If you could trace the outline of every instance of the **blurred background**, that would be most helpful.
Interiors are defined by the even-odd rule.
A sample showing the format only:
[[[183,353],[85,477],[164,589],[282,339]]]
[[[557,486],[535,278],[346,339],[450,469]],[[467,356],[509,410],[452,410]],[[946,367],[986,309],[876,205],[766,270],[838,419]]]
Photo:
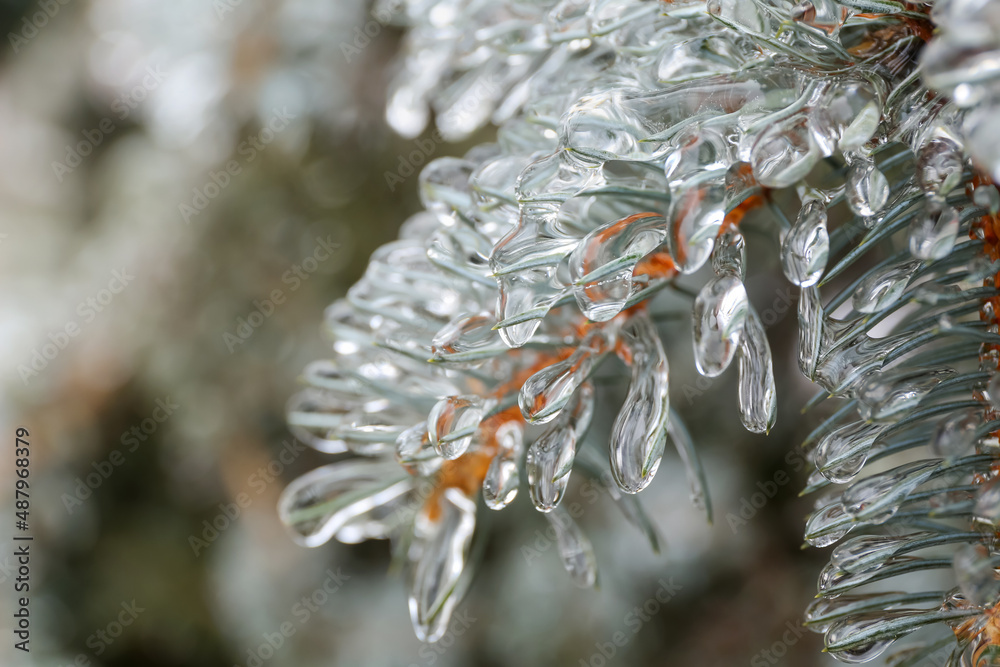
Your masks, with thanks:
[[[490,538],[476,579],[444,640],[423,646],[412,635],[401,577],[388,574],[389,548],[383,542],[304,549],[293,544],[276,518],[275,501],[287,482],[329,459],[295,444],[284,423],[284,405],[306,363],[325,354],[321,313],[361,275],[370,253],[418,209],[416,165],[492,139],[489,130],[460,145],[441,143],[428,132],[412,142],[395,136],[384,124],[385,91],[396,60],[402,30],[375,21],[365,0],[4,0],[0,5],[0,181],[0,348],[4,371],[0,412],[7,454],[0,458],[5,535],[0,547],[2,665],[254,666],[539,665],[829,665],[818,637],[799,628],[825,554],[800,550],[803,521],[813,501],[798,498],[806,467],[795,449],[821,415],[799,419],[799,409],[812,393],[794,368],[794,293],[778,280],[771,243],[754,243],[753,223],[747,227],[751,297],[769,328],[780,394],[778,425],[768,438],[746,434],[736,414],[735,370],[711,382],[694,373],[687,320],[667,326],[673,402],[686,417],[706,465],[716,516],[711,525],[690,504],[683,468],[672,451],[642,499],[665,539],[663,553],[656,554],[608,498],[572,483],[568,501],[578,503],[600,560],[600,589],[577,590],[565,574],[544,522],[523,498],[489,518]],[[31,654],[12,649],[14,430],[31,432]],[[594,428],[607,427],[618,403],[611,401]]]

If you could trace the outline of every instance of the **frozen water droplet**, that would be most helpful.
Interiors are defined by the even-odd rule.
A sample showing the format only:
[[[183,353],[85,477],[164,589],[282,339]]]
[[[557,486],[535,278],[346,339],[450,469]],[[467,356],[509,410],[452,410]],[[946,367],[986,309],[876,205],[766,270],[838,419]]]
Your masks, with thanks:
[[[519,347],[527,342],[537,329],[546,312],[560,296],[562,288],[555,279],[557,268],[579,240],[556,225],[559,205],[599,177],[594,169],[587,170],[565,155],[565,150],[532,162],[520,175],[516,188],[517,196],[521,203],[518,224],[496,243],[490,255],[489,263],[499,287],[496,315],[502,326],[500,336],[509,347]]]
[[[421,171],[419,177],[419,191],[421,202],[428,211],[442,217],[450,215],[452,211],[467,212],[473,208],[473,196],[468,182],[475,165],[463,159],[452,157],[442,157],[429,162]]]
[[[498,454],[492,460],[483,481],[483,495],[485,504],[491,509],[497,510],[502,509],[511,503],[517,494],[520,481],[517,461],[506,454]]]
[[[823,597],[815,599],[807,608],[803,620],[814,632],[825,633],[834,623],[848,615],[851,611],[867,601],[884,594],[870,593],[871,594],[851,595],[842,594],[835,597]]]
[[[844,511],[856,521],[862,521],[873,524],[883,524],[898,511],[900,505],[916,488],[929,479],[938,466],[937,462],[918,461],[900,466],[887,472],[874,475],[854,484],[843,493],[842,500]]]
[[[958,212],[951,206],[942,202],[928,200],[924,209],[912,222],[909,229],[909,248],[912,255],[916,258],[926,260],[933,260],[945,258],[953,250],[959,231],[959,219]]]
[[[667,247],[682,273],[691,273],[697,270],[708,260],[720,227],[724,219],[725,186],[713,175],[710,180],[704,180],[701,175],[696,175],[675,188],[668,219]]]
[[[983,423],[980,412],[973,410],[968,410],[946,418],[937,425],[931,437],[930,444],[934,454],[948,460],[957,458],[973,452],[976,442],[976,428]]]
[[[600,330],[592,328],[569,358],[550,365],[540,370],[526,380],[520,391],[518,402],[525,419],[532,423],[539,424],[546,423],[557,417],[583,382],[587,379],[593,364],[593,356],[602,341]]]
[[[825,207],[821,201],[809,200],[803,204],[795,223],[784,238],[781,248],[781,261],[785,276],[793,283],[801,287],[809,287],[818,283],[826,267],[829,254],[829,237],[827,229],[827,215]]]
[[[985,392],[991,407],[995,410],[1000,410],[1000,372],[995,372],[990,378],[987,384]]]
[[[444,459],[453,460],[464,454],[471,444],[484,413],[492,407],[493,401],[488,402],[475,395],[444,397],[434,405],[428,416],[428,431],[430,440],[438,454]]]
[[[429,121],[429,109],[423,92],[414,85],[399,85],[389,92],[385,115],[387,123],[398,133],[405,138],[415,138],[421,134]]]
[[[745,288],[740,279],[732,275],[722,275],[712,279],[700,291],[695,301],[693,312],[693,341],[696,365],[700,374],[711,377],[718,376],[728,367],[736,353],[749,309],[749,304]]]
[[[830,564],[836,568],[848,573],[860,573],[881,567],[887,560],[893,556],[904,546],[918,537],[912,534],[903,538],[878,535],[868,535],[855,537],[840,544],[831,555]]]
[[[632,275],[636,265],[643,257],[658,247],[666,236],[665,218],[648,212],[629,216],[594,230],[584,237],[569,256],[570,279],[574,282],[573,292],[583,314],[592,321],[608,321],[621,312],[632,292]]]
[[[771,352],[763,327],[753,309],[749,307],[740,339],[739,383],[739,404],[742,421],[747,430],[756,433],[767,433],[776,420],[776,392],[772,366]]]
[[[822,548],[835,543],[856,526],[849,521],[841,502],[835,501],[814,512],[808,519],[806,529],[806,540],[810,545]]]
[[[845,80],[833,86],[830,94],[826,96],[821,107],[839,131],[838,147],[844,154],[861,150],[875,134],[882,119],[883,107],[882,100],[871,79],[866,80]],[[849,10],[833,0],[824,0],[825,3],[834,5],[828,16],[841,23],[848,15]]]
[[[573,428],[562,424],[558,424],[537,439],[528,449],[525,464],[528,480],[529,494],[535,507],[542,512],[552,511],[560,502],[567,486],[576,450],[576,435]]]
[[[671,143],[673,149],[667,154],[664,164],[664,174],[671,187],[675,189],[682,189],[691,177],[705,178],[705,174],[712,174],[715,179],[715,172],[727,168],[730,159],[729,148],[725,137],[712,128],[698,126],[680,132]]]
[[[441,638],[447,630],[451,615],[460,598],[459,581],[465,568],[475,524],[475,503],[455,487],[445,489],[438,500],[440,513],[436,520],[430,520],[425,514],[420,517],[415,528],[415,536],[420,548],[414,550],[417,559],[413,566],[409,604],[411,620],[419,641],[434,642]]]
[[[401,465],[413,468],[420,476],[427,476],[436,472],[443,465],[443,460],[438,454],[428,435],[427,421],[420,423],[402,432],[397,439],[395,457],[397,462]]]
[[[523,429],[517,422],[509,421],[500,426],[494,436],[498,450],[490,464],[483,482],[483,495],[485,504],[491,509],[498,510],[508,506],[515,498],[518,492],[520,480],[519,475],[518,462],[523,450]]]
[[[925,395],[941,382],[955,374],[951,369],[902,368],[874,373],[862,383],[857,392],[858,412],[865,421],[891,422],[902,418],[906,412],[916,406]]]
[[[973,200],[976,205],[994,215],[1000,212],[1000,192],[994,184],[983,184],[976,187],[973,194]]]
[[[920,266],[920,262],[915,260],[898,264],[892,264],[872,272],[858,285],[852,298],[852,304],[855,310],[862,313],[874,313],[879,312],[892,305],[899,299],[916,270]]]
[[[843,484],[854,478],[862,468],[867,460],[872,445],[883,428],[879,426],[856,421],[839,427],[823,436],[817,444],[812,457],[819,472],[827,479],[837,484]]]
[[[489,358],[501,351],[499,335],[493,328],[497,322],[492,314],[485,311],[475,315],[460,315],[443,327],[435,336],[431,345],[432,359],[441,362],[472,362]]]
[[[914,299],[921,303],[929,305],[936,305],[956,296],[962,292],[957,285],[946,285],[934,282],[929,282],[920,285],[914,294]]]
[[[618,486],[627,493],[637,493],[651,482],[659,466],[666,441],[670,416],[668,388],[669,369],[667,359],[656,329],[645,314],[637,314],[623,327],[620,342],[627,352],[632,370],[632,378],[625,401],[613,425],[610,440],[610,456],[612,473]]]
[[[822,350],[825,315],[819,295],[819,290],[815,287],[806,287],[801,290],[798,306],[799,327],[798,336],[798,361],[801,372],[810,380],[814,380],[817,364]]]
[[[750,153],[750,161],[755,176],[761,185],[774,188],[787,187],[806,177],[822,156],[822,152],[817,144],[806,115],[799,115],[774,124],[764,131],[757,140]]]
[[[717,275],[732,275],[742,280],[745,276],[745,263],[746,253],[744,236],[733,227],[723,232],[717,237],[711,259],[713,270]]]
[[[995,569],[1000,565],[1000,559],[991,555],[988,549],[980,544],[966,544],[956,550],[953,560],[953,567],[959,588],[969,601],[979,606],[992,606],[1000,595],[1000,580]]]
[[[828,631],[825,638],[827,649],[834,657],[843,662],[852,663],[858,663],[870,661],[883,653],[895,640],[895,638],[865,641],[860,643],[850,643],[849,648],[830,648],[846,642],[850,642],[852,638],[866,632],[873,626],[885,624],[888,620],[882,613],[872,616],[853,616],[837,622]]]
[[[973,514],[975,520],[980,523],[983,523],[994,528],[1000,528],[1000,481],[993,480],[981,489],[977,498]]]
[[[874,161],[870,158],[865,157],[856,160],[849,170],[846,187],[847,202],[852,211],[857,215],[867,217],[875,215],[885,206],[889,195],[889,183],[885,176],[875,165]]]
[[[917,180],[922,191],[928,195],[937,198],[943,198],[960,183],[964,164],[964,158],[961,147],[953,141],[944,137],[933,139],[920,147],[917,156]]]

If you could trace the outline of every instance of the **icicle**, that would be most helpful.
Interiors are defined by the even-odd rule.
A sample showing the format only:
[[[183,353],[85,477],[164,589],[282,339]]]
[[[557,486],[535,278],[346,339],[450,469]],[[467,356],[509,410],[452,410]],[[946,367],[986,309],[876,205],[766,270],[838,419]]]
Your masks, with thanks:
[[[631,318],[622,329],[620,343],[624,349],[624,355],[632,369],[632,380],[624,403],[613,425],[610,440],[611,469],[618,486],[627,493],[636,493],[648,485],[658,469],[666,441],[670,416],[668,388],[669,366],[657,331],[647,316],[641,313]]]
[[[825,271],[829,253],[829,237],[827,229],[827,213],[824,204],[817,200],[810,200],[803,203],[795,223],[785,236],[781,246],[781,261],[785,276],[793,283],[801,287],[809,287],[817,284]]]
[[[723,275],[711,279],[700,291],[695,301],[692,318],[694,355],[697,368],[702,375],[713,377],[720,375],[729,365],[736,353],[749,311],[749,303],[743,283],[734,275]]]
[[[763,328],[757,315],[749,308],[740,341],[739,407],[743,424],[750,432],[761,433],[768,432],[773,425],[776,417],[776,392],[772,366],[771,351]]]
[[[576,450],[576,435],[573,428],[564,424],[559,424],[538,438],[528,449],[525,465],[528,478],[529,493],[533,503],[539,511],[550,512],[559,504],[567,486]]]
[[[494,436],[498,450],[491,462],[483,482],[483,495],[485,504],[491,509],[498,510],[508,506],[517,495],[520,481],[519,472],[519,460],[523,451],[523,428],[515,421],[507,421],[498,428]]]
[[[523,415],[530,423],[541,424],[546,423],[557,417],[579,386],[587,379],[594,361],[594,356],[603,340],[601,330],[594,328],[586,335],[571,356],[564,360],[552,364],[540,370],[526,380],[521,389],[518,400]]]
[[[801,371],[809,380],[814,380],[818,361],[822,352],[822,346],[825,315],[817,287],[805,287],[801,291],[798,307],[799,324],[798,331],[798,363]]]
[[[667,247],[681,273],[691,273],[698,270],[708,260],[725,214],[725,184],[713,173],[700,173],[692,176],[675,187],[668,217]]]
[[[716,240],[711,257],[711,262],[713,270],[718,276],[731,275],[742,281],[745,277],[746,252],[744,237],[736,228],[729,228],[720,234]]]
[[[438,499],[438,516],[424,514],[418,517],[415,533],[417,543],[411,548],[414,561],[409,599],[409,607],[412,624],[420,641],[435,642],[445,634],[451,615],[461,596],[458,590],[459,581],[465,568],[468,552],[475,526],[475,503],[456,488],[447,488]]]

